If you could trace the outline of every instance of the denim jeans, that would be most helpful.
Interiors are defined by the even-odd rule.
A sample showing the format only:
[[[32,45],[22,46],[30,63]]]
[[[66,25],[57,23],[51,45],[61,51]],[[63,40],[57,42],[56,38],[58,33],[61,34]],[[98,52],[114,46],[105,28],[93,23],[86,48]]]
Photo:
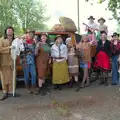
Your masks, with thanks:
[[[36,69],[35,64],[30,64],[25,67],[23,67],[24,75],[25,84],[28,84],[29,82],[29,72],[31,75],[31,83],[32,85],[36,85]]]
[[[119,79],[118,66],[118,60],[117,62],[118,58],[118,55],[114,55],[113,57],[112,55],[112,84],[118,84],[119,83]]]

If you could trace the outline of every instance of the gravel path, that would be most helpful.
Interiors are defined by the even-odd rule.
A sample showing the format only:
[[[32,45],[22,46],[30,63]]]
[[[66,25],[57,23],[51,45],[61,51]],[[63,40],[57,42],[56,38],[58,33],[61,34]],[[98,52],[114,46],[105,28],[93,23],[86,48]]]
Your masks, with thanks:
[[[120,94],[119,87],[117,86],[108,86],[110,87],[100,86],[99,86],[95,84],[80,90],[78,93],[74,92],[74,89],[69,89],[67,88],[61,91],[52,91],[50,95],[46,95],[45,97],[40,96],[28,95],[25,89],[17,89],[17,93],[18,93],[22,96],[19,98],[12,98],[12,97],[2,102],[0,102],[0,120],[120,120]]]

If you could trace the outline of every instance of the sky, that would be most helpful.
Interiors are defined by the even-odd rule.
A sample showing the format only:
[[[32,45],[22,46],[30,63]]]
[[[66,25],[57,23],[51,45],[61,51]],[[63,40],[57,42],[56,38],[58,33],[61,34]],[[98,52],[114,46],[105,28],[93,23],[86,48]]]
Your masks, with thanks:
[[[50,19],[47,23],[49,27],[51,27],[55,24],[59,23],[59,17],[61,16],[65,16],[70,18],[75,22],[76,26],[78,26],[78,22],[77,7],[77,0],[43,0],[43,3],[47,5],[47,14],[50,15]],[[83,22],[86,23],[88,22],[87,19],[90,15],[93,15],[96,19],[95,23],[96,22],[97,24],[97,20],[101,17],[104,17],[106,20],[106,24],[108,27],[110,32],[108,33],[113,33],[111,32],[116,31],[116,24],[117,24],[115,20],[107,20],[111,18],[112,18],[112,13],[109,11],[104,9],[108,7],[107,6],[108,1],[106,0],[107,1],[101,4],[97,4],[95,1],[94,5],[89,4],[91,3],[86,3],[85,0],[79,0],[80,4],[79,3],[80,11],[80,22],[79,20],[80,24],[80,30],[82,34],[84,31],[85,26],[82,24]],[[98,0],[94,0],[96,1]]]

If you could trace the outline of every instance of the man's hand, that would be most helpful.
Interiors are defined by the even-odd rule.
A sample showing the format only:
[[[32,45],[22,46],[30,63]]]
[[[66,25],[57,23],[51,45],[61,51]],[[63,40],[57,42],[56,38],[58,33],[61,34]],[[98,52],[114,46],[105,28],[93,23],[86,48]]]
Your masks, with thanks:
[[[14,46],[10,46],[10,49],[16,49],[16,47]]]

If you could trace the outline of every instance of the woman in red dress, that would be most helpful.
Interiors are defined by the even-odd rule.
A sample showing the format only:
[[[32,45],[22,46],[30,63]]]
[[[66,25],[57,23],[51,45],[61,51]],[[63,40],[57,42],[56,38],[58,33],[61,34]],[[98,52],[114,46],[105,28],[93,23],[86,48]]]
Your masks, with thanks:
[[[102,40],[98,41],[96,52],[97,52],[95,64],[95,68],[96,68],[102,71],[104,78],[104,80],[101,80],[100,83],[101,84],[105,83],[105,85],[108,85],[108,78],[107,80],[108,76],[108,73],[111,69],[110,61],[110,57],[112,54],[111,46],[111,42],[107,40],[107,33],[104,31],[102,31],[101,34],[101,39]]]

